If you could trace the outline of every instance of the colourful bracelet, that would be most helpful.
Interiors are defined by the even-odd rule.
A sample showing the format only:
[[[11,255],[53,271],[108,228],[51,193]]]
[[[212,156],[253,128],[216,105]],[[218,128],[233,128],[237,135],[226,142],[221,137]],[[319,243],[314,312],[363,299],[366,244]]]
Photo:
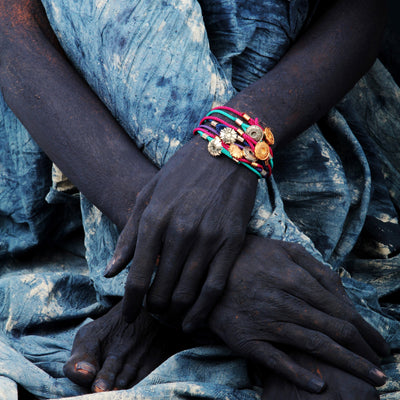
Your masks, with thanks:
[[[199,126],[192,132],[198,134],[204,139],[208,141],[208,151],[213,156],[218,156],[223,154],[240,164],[244,165],[260,177],[266,177],[271,175],[273,166],[273,154],[271,146],[274,142],[273,134],[269,128],[262,128],[258,122],[258,118],[252,119],[247,113],[241,113],[229,107],[215,107],[200,121]],[[218,117],[214,114],[218,114],[234,122],[234,125],[221,118]]]

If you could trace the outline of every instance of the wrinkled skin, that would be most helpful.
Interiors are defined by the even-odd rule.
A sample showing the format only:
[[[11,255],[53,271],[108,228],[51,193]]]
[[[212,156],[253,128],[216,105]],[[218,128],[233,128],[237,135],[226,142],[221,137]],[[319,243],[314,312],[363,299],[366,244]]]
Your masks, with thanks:
[[[80,328],[74,340],[71,356],[64,367],[64,372],[68,378],[80,385],[90,388],[93,392],[97,392],[129,388],[140,381],[171,355],[190,346],[190,342],[185,336],[174,329],[163,326],[143,309],[134,323],[127,323],[121,313],[122,303],[120,302],[106,314],[98,319]]]
[[[317,392],[322,388],[323,383],[312,373],[301,367],[284,352],[273,346],[274,343],[288,345],[308,353],[354,375],[363,379],[370,384],[381,385],[385,382],[385,375],[375,367],[379,362],[379,356],[388,354],[387,346],[379,334],[362,319],[351,304],[345,293],[338,276],[327,267],[321,264],[312,257],[299,245],[272,240],[249,235],[232,271],[224,294],[210,315],[208,323],[212,331],[218,335],[231,349],[269,369],[273,370],[305,390]]]
[[[253,236],[248,236],[241,254],[235,264],[222,297],[210,315],[208,323],[212,331],[233,350],[268,370],[274,371],[290,382],[289,389],[294,384],[308,392],[318,393],[322,391],[336,373],[351,385],[371,390],[372,385],[382,385],[385,381],[384,375],[376,366],[379,362],[379,355],[387,355],[388,349],[380,335],[359,316],[348,299],[337,275],[309,255],[301,246]],[[102,361],[100,354],[107,360],[111,357],[114,372],[128,364],[131,375],[130,382],[134,382],[135,370],[132,366],[144,353],[149,350],[149,365],[154,365],[162,361],[161,357],[152,359],[153,344],[166,342],[153,340],[153,334],[142,338],[150,331],[143,322],[143,311],[133,325],[127,324],[122,315],[111,310],[109,315],[81,329],[75,340],[71,358],[66,365],[65,372],[70,379],[87,386],[93,381],[103,380],[103,387],[119,386],[119,377],[114,381],[115,376],[107,377],[102,371],[108,368],[108,362]],[[310,369],[301,357],[293,358],[279,348],[282,344],[312,354],[313,365],[324,366],[328,363],[337,367],[324,368],[329,372],[321,376],[314,367]],[[93,366],[89,380],[77,367],[83,359]],[[157,339],[157,326],[154,320],[150,325]],[[138,348],[137,342],[144,343],[138,357],[136,353]],[[274,381],[269,379],[266,384],[274,386]],[[106,334],[97,334],[97,327]],[[94,335],[98,340],[87,341]],[[321,297],[325,299],[324,303],[320,302]],[[296,282],[302,282],[301,288]],[[92,384],[94,389],[99,385]],[[146,373],[150,372],[146,365]]]
[[[318,375],[328,384],[322,394],[313,394],[303,390],[275,373],[268,373],[264,374],[264,379],[262,379],[264,389],[263,391],[262,400],[280,399],[291,400],[379,400],[379,395],[374,386],[346,372],[304,353],[286,350],[290,357],[300,365]]]
[[[82,192],[122,230],[126,224],[140,192],[157,173],[156,169],[140,152],[64,57],[47,25],[40,2],[36,0],[9,1],[0,0],[0,46],[1,50],[0,77],[1,90],[8,104],[40,146]],[[236,96],[227,105],[248,112],[273,128],[278,145],[283,145],[324,114],[356,81],[368,68],[376,57],[382,23],[381,2],[374,0],[349,2],[338,0],[292,47],[272,71]],[[284,343],[290,340],[289,332],[271,338],[271,332],[263,326],[266,318],[271,326],[272,316],[264,308],[272,293],[276,303],[292,318],[292,325],[313,327],[312,337],[318,337],[320,329],[328,338],[335,338],[374,362],[381,346],[373,331],[348,314],[343,314],[360,332],[365,340],[358,343],[349,343],[348,337],[339,328],[345,322],[321,326],[295,296],[290,297],[278,286],[275,291],[261,287],[258,280],[262,273],[254,276],[253,271],[269,258],[268,253],[258,262],[250,262],[256,254],[246,251],[247,261],[242,257],[238,258],[244,269],[232,275],[220,304],[210,319],[214,330],[223,337],[222,326],[232,316],[253,323],[236,339],[227,333],[223,339],[246,357],[250,356],[305,387],[311,378],[302,370],[287,371],[288,360],[266,343],[268,339]],[[89,356],[99,368],[110,353],[121,365],[126,361],[115,355],[126,350],[135,357],[135,343],[127,341],[128,332],[136,335],[120,323],[115,313],[108,314],[91,325],[95,330],[84,328],[77,337],[70,369]],[[323,354],[325,342],[312,340],[307,351],[319,356],[330,357]],[[323,279],[325,288],[340,299],[337,279],[328,274],[325,278],[333,280],[331,284]],[[364,375],[369,365],[355,357],[354,368],[360,368],[356,375]],[[237,292],[248,293],[248,287],[256,288],[254,298],[242,295],[243,303],[235,302]],[[300,295],[304,289],[302,281],[290,280],[291,289]],[[330,309],[332,304],[325,304],[325,297],[321,294],[311,300],[320,307]],[[258,357],[255,352],[245,353],[251,343],[263,348]],[[342,351],[339,364],[347,364],[351,355]],[[279,268],[291,265],[288,254],[285,259],[279,258]],[[298,327],[295,341],[300,349],[303,342]],[[253,311],[245,316],[244,306]],[[292,312],[294,302],[299,313]],[[278,321],[282,325],[291,325],[286,321]],[[271,272],[279,276],[279,272],[272,268]],[[97,370],[91,375],[91,383],[95,377]],[[235,276],[242,279],[235,283]],[[242,282],[247,283],[240,289]]]
[[[182,315],[193,305],[185,320],[190,322],[192,327],[205,320],[207,315],[222,293],[231,268],[242,247],[254,202],[257,185],[257,176],[245,168],[240,168],[224,156],[215,158],[208,154],[206,143],[200,137],[196,137],[176,153],[146,186],[141,191],[127,223],[120,235],[114,257],[109,264],[106,276],[112,276],[121,271],[133,257],[126,283],[123,312],[128,321],[133,321],[139,312],[145,295],[150,286],[150,282],[158,253],[160,260],[154,280],[147,296],[147,306],[151,312],[164,313],[168,308],[178,315]]]

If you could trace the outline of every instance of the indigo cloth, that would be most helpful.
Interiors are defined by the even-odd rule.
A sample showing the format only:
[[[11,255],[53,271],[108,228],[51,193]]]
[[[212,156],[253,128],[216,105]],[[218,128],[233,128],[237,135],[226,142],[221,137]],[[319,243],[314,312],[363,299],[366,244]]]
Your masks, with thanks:
[[[268,72],[280,59],[308,24],[315,4],[305,0],[166,0],[162,2],[139,0],[42,0],[50,22],[70,60],[136,143],[157,166],[162,167],[176,150],[191,138],[192,130],[211,107],[225,102],[237,92]],[[276,155],[273,179],[260,180],[255,204],[248,231],[262,236],[300,243],[315,257],[325,262],[340,273],[349,295],[364,318],[379,330],[392,347],[395,355],[385,361],[383,368],[390,378],[381,391],[381,399],[400,399],[399,375],[400,309],[394,297],[400,287],[400,230],[397,213],[400,197],[400,144],[396,137],[400,129],[400,90],[379,61],[319,123],[312,126]],[[0,300],[0,399],[17,399],[17,383],[39,398],[62,398],[71,396],[83,400],[88,398],[85,391],[64,377],[61,366],[67,360],[76,330],[109,307],[109,297],[122,296],[126,271],[113,279],[102,278],[102,272],[113,251],[118,234],[116,227],[95,207],[85,199],[52,179],[52,165],[4,102],[0,98]],[[176,398],[259,399],[260,389],[253,386],[247,374],[246,363],[223,347],[202,347],[179,353],[169,359],[131,390],[90,395],[94,399],[171,399]],[[84,231],[85,252],[69,236],[82,221]],[[50,232],[57,240],[57,246],[48,246],[46,240]]]

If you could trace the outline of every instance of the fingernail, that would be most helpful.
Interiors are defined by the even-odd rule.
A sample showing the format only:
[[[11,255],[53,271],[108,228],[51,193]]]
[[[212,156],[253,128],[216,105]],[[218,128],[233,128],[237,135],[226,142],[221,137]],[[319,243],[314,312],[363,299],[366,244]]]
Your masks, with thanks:
[[[387,376],[380,370],[376,368],[374,368],[370,370],[369,375],[370,379],[372,379],[375,383],[379,385],[379,386],[384,384],[386,382],[387,378]]]
[[[103,392],[108,390],[108,386],[103,380],[99,380],[94,383],[92,387],[92,391],[97,393],[98,392]]]
[[[106,267],[104,271],[103,276],[107,278],[110,277],[111,270],[113,265],[114,264],[110,262]]]
[[[320,379],[315,377],[316,378],[313,378],[309,381],[308,386],[312,392],[319,393],[321,392],[325,389],[326,385],[325,382]]]
[[[76,371],[87,375],[92,374],[90,375],[95,375],[96,371],[95,367],[91,364],[87,362],[81,361],[83,362],[78,362],[75,367]]]

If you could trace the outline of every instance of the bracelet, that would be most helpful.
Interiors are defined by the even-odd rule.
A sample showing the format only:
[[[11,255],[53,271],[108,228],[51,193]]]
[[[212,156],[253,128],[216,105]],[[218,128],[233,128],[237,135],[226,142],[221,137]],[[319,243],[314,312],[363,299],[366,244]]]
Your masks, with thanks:
[[[258,119],[253,119],[245,113],[241,113],[229,107],[215,107],[206,116],[201,119],[198,127],[193,130],[193,134],[198,134],[204,139],[208,141],[208,150],[211,155],[215,157],[223,154],[236,162],[245,166],[253,172],[260,178],[270,176],[272,172],[273,164],[273,153],[271,147],[274,142],[274,136],[269,128],[262,128],[258,122]],[[233,121],[234,125],[227,122],[223,119],[215,116],[219,114]]]

